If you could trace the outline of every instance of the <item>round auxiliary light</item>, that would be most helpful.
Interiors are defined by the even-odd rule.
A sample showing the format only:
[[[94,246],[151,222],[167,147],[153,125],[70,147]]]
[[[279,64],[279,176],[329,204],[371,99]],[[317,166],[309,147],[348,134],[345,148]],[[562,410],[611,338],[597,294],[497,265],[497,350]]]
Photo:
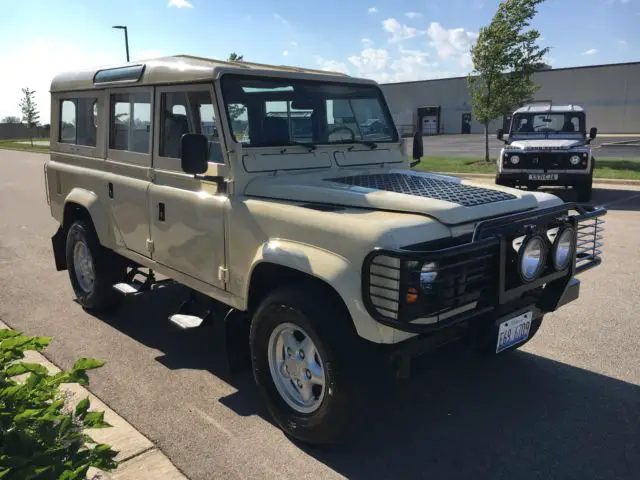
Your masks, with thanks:
[[[539,236],[532,236],[525,240],[520,248],[519,263],[519,272],[522,279],[526,282],[530,282],[538,278],[544,268],[546,253],[545,241]]]
[[[518,155],[514,155],[510,157],[510,160],[513,165],[517,165],[520,161],[520,157]]]
[[[578,155],[574,155],[570,157],[570,163],[573,165],[578,165],[580,162],[580,158]]]
[[[567,227],[561,231],[555,242],[553,254],[553,262],[556,270],[563,270],[569,265],[574,251],[575,243],[575,238],[574,229]]]

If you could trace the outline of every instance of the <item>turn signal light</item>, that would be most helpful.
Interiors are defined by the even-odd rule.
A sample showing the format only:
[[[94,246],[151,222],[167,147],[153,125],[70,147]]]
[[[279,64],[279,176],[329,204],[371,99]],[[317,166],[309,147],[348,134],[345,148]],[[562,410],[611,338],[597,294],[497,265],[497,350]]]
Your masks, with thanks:
[[[406,302],[409,303],[416,303],[418,299],[418,290],[415,288],[409,288],[406,295]]]

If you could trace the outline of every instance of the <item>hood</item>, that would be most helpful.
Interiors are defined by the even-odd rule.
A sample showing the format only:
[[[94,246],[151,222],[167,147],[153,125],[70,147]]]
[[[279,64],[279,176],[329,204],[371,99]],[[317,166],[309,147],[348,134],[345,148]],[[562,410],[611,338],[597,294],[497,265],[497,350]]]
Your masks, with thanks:
[[[254,179],[246,186],[245,195],[279,200],[337,205],[352,207],[427,215],[447,225],[455,225],[490,217],[532,209],[538,206],[536,196],[527,192],[498,186],[462,181],[458,178],[406,170],[378,169],[365,171],[343,170],[324,171],[313,174],[290,174],[263,176]]]
[[[551,138],[549,139],[516,140],[510,143],[507,149],[534,150],[555,150],[559,149],[561,150],[573,148],[584,145],[584,140],[578,139],[559,139]]]

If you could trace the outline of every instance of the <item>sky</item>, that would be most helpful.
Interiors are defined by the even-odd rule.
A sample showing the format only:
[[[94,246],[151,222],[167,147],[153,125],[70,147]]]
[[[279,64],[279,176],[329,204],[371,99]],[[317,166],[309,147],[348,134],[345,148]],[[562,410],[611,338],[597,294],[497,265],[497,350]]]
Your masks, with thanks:
[[[472,68],[469,52],[481,27],[489,23],[498,5],[499,0],[324,0],[320,1],[262,0],[0,0],[0,119],[9,115],[20,116],[19,104],[24,86],[35,90],[42,123],[49,123],[50,113],[49,85],[54,75],[63,71],[118,63],[126,60],[123,30],[113,30],[112,25],[128,25],[131,61],[165,55],[188,54],[225,60],[231,52],[241,53],[248,61],[334,70],[374,79],[380,82],[397,82],[467,75]],[[541,45],[552,49],[547,62],[555,68],[583,65],[639,61],[640,31],[640,0],[545,0],[532,24],[541,32]]]

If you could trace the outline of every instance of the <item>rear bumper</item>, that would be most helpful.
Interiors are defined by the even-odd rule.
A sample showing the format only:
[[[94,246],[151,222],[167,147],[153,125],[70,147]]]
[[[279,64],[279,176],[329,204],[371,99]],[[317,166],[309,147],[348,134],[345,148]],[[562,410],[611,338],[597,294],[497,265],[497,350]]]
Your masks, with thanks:
[[[592,179],[590,172],[572,172],[568,173],[542,172],[503,172],[496,173],[496,184],[503,185],[545,185],[554,186],[579,185],[589,183]],[[558,177],[548,178],[542,178],[530,179],[530,175],[553,175]]]

